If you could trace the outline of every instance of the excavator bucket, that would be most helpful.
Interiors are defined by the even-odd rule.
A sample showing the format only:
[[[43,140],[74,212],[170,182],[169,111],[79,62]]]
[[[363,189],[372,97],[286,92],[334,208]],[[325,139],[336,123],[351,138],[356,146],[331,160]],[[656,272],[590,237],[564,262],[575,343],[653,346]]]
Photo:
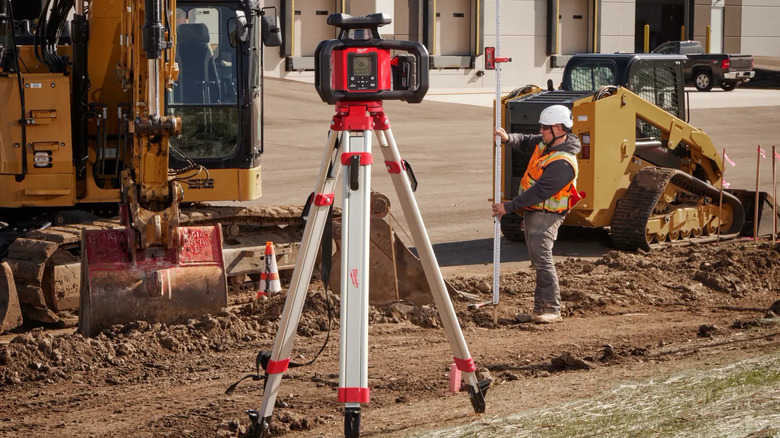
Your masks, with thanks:
[[[227,284],[222,252],[222,235],[220,225],[199,227],[178,227],[177,244],[152,256],[149,250],[137,250],[135,242],[134,233],[131,229],[115,230],[84,230],[82,236],[82,267],[79,324],[79,332],[86,336],[93,336],[115,324],[124,324],[138,320],[154,323],[178,323],[207,314],[216,314],[227,305]]]
[[[403,301],[419,305],[428,305],[433,303],[432,295],[421,262],[398,237],[394,232],[389,222],[381,218],[373,217],[371,223],[369,269],[369,301],[371,305],[381,305]],[[340,280],[341,240],[341,221],[334,219],[333,236],[337,249],[333,256],[330,285],[331,290],[339,290]]]

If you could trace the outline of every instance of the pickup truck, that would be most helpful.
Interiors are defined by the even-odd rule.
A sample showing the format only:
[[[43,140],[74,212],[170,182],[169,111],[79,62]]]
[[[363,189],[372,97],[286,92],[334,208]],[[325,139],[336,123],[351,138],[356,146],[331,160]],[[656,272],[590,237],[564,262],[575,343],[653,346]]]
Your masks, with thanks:
[[[710,91],[714,85],[719,85],[724,91],[730,91],[736,88],[740,83],[748,81],[754,77],[753,64],[753,57],[749,55],[734,55],[720,53],[712,54],[705,54],[702,45],[699,41],[669,41],[662,44],[652,51],[653,53],[666,54],[678,54],[685,55],[688,59],[684,64],[684,70],[686,83],[691,83],[700,91]]]

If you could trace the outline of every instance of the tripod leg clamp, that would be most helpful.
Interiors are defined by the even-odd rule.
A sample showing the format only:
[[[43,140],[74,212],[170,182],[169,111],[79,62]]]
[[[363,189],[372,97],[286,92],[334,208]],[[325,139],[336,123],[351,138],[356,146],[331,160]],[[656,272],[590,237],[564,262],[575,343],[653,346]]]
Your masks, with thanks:
[[[476,371],[476,367],[474,362],[472,358],[464,359],[460,359],[456,357],[453,358],[458,370],[462,372],[472,372]]]
[[[334,195],[333,193],[330,193],[326,194],[317,194],[314,199],[314,205],[317,206],[325,206],[332,205],[334,200]]]

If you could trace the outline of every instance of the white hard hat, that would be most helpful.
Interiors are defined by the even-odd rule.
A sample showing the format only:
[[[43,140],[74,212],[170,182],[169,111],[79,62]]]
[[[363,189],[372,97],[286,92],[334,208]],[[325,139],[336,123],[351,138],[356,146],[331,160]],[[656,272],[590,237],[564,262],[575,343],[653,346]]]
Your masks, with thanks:
[[[553,105],[544,109],[541,113],[539,123],[543,125],[555,125],[559,124],[569,128],[573,127],[572,114],[568,107],[561,105]]]

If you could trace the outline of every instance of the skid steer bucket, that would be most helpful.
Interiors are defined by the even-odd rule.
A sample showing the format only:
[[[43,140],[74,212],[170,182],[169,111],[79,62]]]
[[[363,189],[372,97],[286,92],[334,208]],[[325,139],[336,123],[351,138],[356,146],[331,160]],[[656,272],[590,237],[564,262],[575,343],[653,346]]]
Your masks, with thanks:
[[[740,189],[730,189],[728,191],[737,197],[744,207],[745,213],[745,221],[740,235],[753,237],[755,232],[757,231],[756,237],[763,237],[772,235],[774,228],[774,224],[780,217],[780,210],[778,210],[778,217],[773,219],[773,206],[776,202],[772,196],[766,192],[759,192],[757,197],[755,191],[744,190]],[[756,200],[758,200],[758,208],[756,208]]]
[[[115,324],[124,324],[138,320],[154,323],[178,323],[207,314],[216,314],[227,305],[227,285],[222,252],[222,235],[220,225],[201,227],[178,227],[176,246],[151,257],[148,250],[137,250],[133,230],[84,230],[82,237],[82,267],[79,322],[79,332],[85,336],[93,336]]]

